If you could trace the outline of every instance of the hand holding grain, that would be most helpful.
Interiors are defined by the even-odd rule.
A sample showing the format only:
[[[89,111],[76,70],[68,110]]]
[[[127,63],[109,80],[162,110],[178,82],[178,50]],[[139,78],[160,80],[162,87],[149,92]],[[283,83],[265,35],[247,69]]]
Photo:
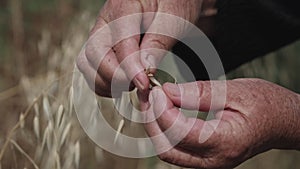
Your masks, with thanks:
[[[171,127],[177,118],[177,125],[173,126],[171,130],[163,137],[159,140],[152,140],[158,152],[160,148],[170,146],[172,142],[176,141],[189,125],[193,124],[191,129],[184,138],[174,147],[168,151],[158,155],[161,159],[170,163],[186,167],[207,168],[211,169],[232,168],[255,155],[274,148],[283,149],[300,149],[300,98],[297,94],[275,84],[259,79],[238,79],[226,82],[227,88],[225,107],[212,107],[215,113],[215,119],[206,121],[200,119],[188,118],[179,111],[178,107],[195,110],[206,111],[210,110],[211,98],[211,84],[214,83],[214,89],[218,92],[224,92],[220,82],[216,81],[202,81],[177,85],[168,83],[163,85],[163,88],[155,88],[150,92],[149,103],[146,95],[140,95],[143,109],[148,109],[147,116],[153,115],[158,117],[155,121],[145,124],[146,131],[150,137],[160,134]],[[205,141],[201,141],[200,132],[210,132],[207,130],[212,130],[212,135]],[[218,102],[218,100],[213,100],[213,102]]]
[[[135,87],[142,91],[148,90],[149,80],[144,70],[157,65],[165,54],[163,51],[169,51],[176,42],[173,38],[158,34],[148,33],[147,32],[155,32],[161,29],[171,31],[179,37],[184,36],[187,30],[185,25],[178,23],[173,23],[156,13],[163,13],[175,15],[192,23],[196,23],[200,17],[212,15],[216,12],[213,8],[215,0],[150,0],[107,0],[100,12],[96,23],[90,34],[90,36],[83,51],[77,59],[77,66],[84,75],[89,85],[98,95],[102,96],[111,97],[112,78],[119,86],[115,87],[122,91],[127,89],[121,88],[122,84],[128,84],[128,81],[133,82],[128,88],[132,89]],[[112,26],[106,26],[111,22],[129,15],[135,16],[128,18],[116,23]],[[139,35],[141,27],[145,31],[145,35],[143,38]],[[121,69],[118,68],[122,61]],[[144,53],[139,52],[144,50]],[[139,13],[140,15],[134,15]]]

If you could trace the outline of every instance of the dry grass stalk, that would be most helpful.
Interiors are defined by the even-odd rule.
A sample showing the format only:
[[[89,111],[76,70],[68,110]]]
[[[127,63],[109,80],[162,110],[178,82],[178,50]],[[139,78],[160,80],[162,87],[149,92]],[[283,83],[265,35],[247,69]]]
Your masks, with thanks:
[[[46,129],[44,131],[42,143],[42,147],[41,145],[42,149],[43,149],[46,143],[48,135],[49,135],[49,130],[47,126]]]
[[[67,150],[64,155],[65,162],[64,163],[63,168],[67,168],[65,169],[71,168],[72,165],[74,161],[74,153],[75,147],[74,149],[75,145],[72,143],[68,145]]]
[[[31,163],[33,165],[35,169],[39,169],[39,168],[32,158],[17,144],[14,140],[10,140],[11,143],[16,147],[18,151],[26,157]]]
[[[69,122],[63,132],[60,143],[60,145],[61,147],[64,143],[68,135],[71,128],[71,124],[72,126],[71,121],[70,124]]]
[[[80,159],[80,142],[78,141],[76,142],[74,148],[75,146],[74,150],[75,148],[74,153],[74,159],[75,163],[74,161],[76,169],[80,168],[79,167]]]
[[[58,153],[56,151],[55,153],[55,157],[56,169],[61,169],[60,157]]]
[[[11,88],[7,90],[0,92],[0,101],[2,101],[12,97],[16,95],[16,93],[17,95],[20,89],[20,86],[18,85],[16,86]]]
[[[48,129],[48,132],[46,136],[46,143],[49,153],[52,149],[53,141],[53,135],[54,137],[53,130],[53,126],[51,120],[50,122],[49,120],[48,125],[46,129]]]
[[[138,99],[134,94],[130,93],[123,93],[121,97],[118,101],[117,103],[118,111],[132,111],[128,113],[132,114],[130,115],[132,116],[134,109],[129,110],[128,105],[131,104],[133,105],[131,106],[137,107]],[[155,78],[153,74],[149,73],[147,69],[146,72],[148,75],[150,82],[150,86],[149,88],[156,86],[162,87],[161,83]],[[118,138],[121,133],[123,128],[124,128],[125,122],[124,117],[119,123],[114,140],[114,143],[115,145],[118,140]],[[135,90],[134,92],[136,92]],[[130,117],[132,118],[134,117]]]
[[[79,138],[87,136],[79,131],[75,130],[78,129],[78,125],[75,121],[73,106],[72,107],[74,94],[70,83],[71,81],[69,78],[72,74],[70,66],[78,52],[73,49],[80,49],[81,46],[86,38],[85,32],[86,34],[88,28],[81,28],[81,24],[73,26],[62,42],[62,46],[48,53],[53,53],[53,56],[48,56],[48,73],[35,79],[26,78],[23,85],[27,98],[32,98],[38,95],[36,100],[28,99],[29,106],[24,113],[25,124],[28,124],[29,118],[32,124],[33,123],[31,131],[33,135],[37,138],[34,146],[35,150],[35,156],[34,161],[39,168],[48,169],[68,169],[79,168],[81,160],[81,153],[86,151],[86,146],[80,148],[80,145],[90,143],[88,142],[80,142]],[[107,153],[99,152],[98,155],[102,162],[101,166],[109,165],[113,169],[114,168],[112,163],[124,162],[121,164],[123,169],[134,169],[128,165],[127,166],[126,159],[121,161],[119,157],[115,158]],[[15,131],[21,127],[21,119],[9,133],[3,147],[0,152],[0,165],[8,145],[16,132]],[[125,119],[121,119],[118,128],[119,132],[125,132],[125,129],[132,126],[125,124]],[[89,19],[85,14],[78,23],[86,22]],[[117,114],[112,119],[114,125],[116,120],[121,118]],[[33,119],[27,117],[30,112],[34,112]],[[94,162],[88,156],[87,156],[89,164]],[[61,72],[68,72],[62,74],[57,72],[58,69]],[[31,125],[24,125],[25,129],[29,127]],[[44,46],[50,46],[47,42]],[[127,99],[126,103],[130,103]],[[108,110],[110,114],[112,110]],[[95,123],[97,121],[93,118]],[[82,82],[85,83],[84,79]]]
[[[71,115],[73,107],[73,102],[74,93],[73,89],[74,91],[73,86],[71,86],[69,90],[69,115]]]
[[[39,108],[37,103],[34,104],[35,115],[38,116],[39,116]]]
[[[59,106],[57,111],[54,115],[50,112],[54,112],[51,108],[54,108],[54,103],[51,105],[49,100],[46,94],[41,94],[38,98],[34,100],[32,104],[27,108],[25,112],[20,115],[20,119],[8,135],[8,137],[1,150],[0,159],[0,163],[1,161],[9,142],[13,143],[16,142],[11,139],[18,128],[25,128],[25,121],[31,110],[34,109],[35,114],[32,122],[33,124],[33,132],[37,139],[38,145],[36,149],[36,155],[35,162],[19,145],[14,144],[17,149],[29,160],[36,163],[34,165],[40,164],[41,168],[53,168],[57,169],[61,168],[60,157],[59,152],[64,151],[63,145],[66,141],[71,132],[72,120],[71,120],[73,115],[71,110],[68,114],[63,113],[64,111],[64,106],[62,105]],[[80,153],[80,143],[78,139],[74,147],[76,152],[68,151],[73,158],[65,162],[68,169],[73,164],[79,169]],[[40,125],[40,122],[43,121],[40,117],[39,112],[39,107],[38,103],[40,100],[42,103],[42,107],[45,113],[43,116],[46,116],[47,125],[45,129]],[[43,139],[40,143],[40,131],[43,135]],[[47,149],[43,148],[47,145]],[[67,145],[69,145],[70,140]],[[72,94],[69,95],[72,96]]]
[[[8,146],[13,144],[10,140],[17,134],[17,130],[21,128],[25,129],[24,131],[32,132],[32,135],[36,137],[33,142],[33,151],[35,148],[35,158],[31,158],[39,168],[48,169],[57,169],[64,168],[66,169],[79,168],[80,162],[80,142],[79,137],[85,135],[78,132],[78,124],[74,124],[75,118],[73,111],[73,99],[74,95],[70,78],[73,73],[69,70],[73,70],[74,56],[77,55],[86,37],[85,32],[87,32],[89,28],[81,28],[84,26],[76,23],[76,26],[72,25],[71,29],[62,42],[62,46],[55,49],[52,56],[47,57],[49,65],[47,65],[48,71],[45,75],[37,76],[37,78],[30,78],[24,77],[19,87],[23,87],[29,104],[28,108],[20,115],[20,119],[14,127],[9,132],[0,152],[0,164],[4,164],[2,160],[4,156],[8,156],[10,152],[7,149]],[[87,14],[83,14],[79,22],[86,22],[87,18]],[[17,149],[27,150],[27,143],[22,149],[21,146],[13,146]],[[17,161],[22,160],[25,156],[28,161],[25,150],[23,153],[24,157],[17,157]],[[51,49],[51,44],[47,44],[49,41],[42,41],[47,43],[43,45]],[[32,130],[27,130],[31,125],[25,125],[30,121],[32,123]],[[7,92],[0,95],[6,97],[12,94],[6,94],[11,92]],[[30,112],[34,112],[33,116],[28,117]],[[32,101],[32,100],[37,94],[39,96]],[[58,72],[68,72],[63,74],[57,73]]]
[[[10,131],[2,148],[0,154],[0,162],[1,162],[5,152],[7,148],[8,144],[12,137],[15,131],[20,127],[21,123],[21,121],[18,121],[17,123]],[[39,96],[33,100],[32,104],[28,106],[28,107],[24,113],[24,120],[27,117],[30,112],[30,111],[33,107],[36,102],[43,96],[41,95]]]

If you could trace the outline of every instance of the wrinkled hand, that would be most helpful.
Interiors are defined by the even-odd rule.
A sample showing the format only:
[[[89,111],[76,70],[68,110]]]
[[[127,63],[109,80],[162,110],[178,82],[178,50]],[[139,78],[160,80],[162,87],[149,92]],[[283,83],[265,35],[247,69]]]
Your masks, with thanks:
[[[162,152],[159,156],[161,159],[170,163],[186,167],[191,167],[211,169],[232,168],[255,155],[273,148],[284,149],[300,149],[300,133],[299,129],[300,125],[300,99],[299,95],[272,83],[257,79],[239,79],[226,82],[227,89],[225,107],[221,106],[220,99],[212,100],[211,89],[220,95],[225,91],[221,81],[202,81],[178,85],[172,84],[165,84],[162,89],[157,87],[150,92],[149,103],[146,95],[139,94],[142,101],[142,109],[149,109],[146,113],[147,119],[151,116],[159,117],[154,121],[146,124],[145,127],[149,136],[155,136],[169,129],[167,134],[161,137],[152,140],[158,152]],[[177,107],[188,109],[204,111],[209,111],[210,108],[214,111],[215,119],[206,121],[199,119],[186,117],[181,113]],[[162,149],[171,147],[171,143],[180,142],[175,146],[165,153]],[[210,138],[202,140],[206,133],[211,133]],[[210,107],[211,101],[214,102],[215,107]],[[176,140],[183,136],[183,140]]]
[[[159,32],[159,30],[170,31],[177,37],[183,36],[187,30],[186,26],[166,19],[157,13],[158,12],[170,14],[178,16],[192,23],[196,23],[199,17],[203,15],[209,16],[215,13],[213,8],[215,0],[150,0],[107,0],[104,6],[101,10],[96,23],[90,34],[89,38],[84,49],[80,54],[77,60],[77,66],[84,75],[89,85],[98,95],[111,97],[111,86],[116,84],[115,88],[117,92],[125,90],[124,86],[131,89],[135,86],[142,91],[148,89],[149,81],[144,71],[150,67],[154,69],[164,55],[166,51],[170,50],[177,41],[173,38],[158,34],[153,34],[153,32]],[[141,40],[140,31],[141,27],[146,31],[145,35]],[[117,21],[117,19],[131,15],[131,17],[126,17],[121,20]],[[133,14],[141,13],[141,15],[133,15]],[[112,21],[116,21],[112,24],[108,26]],[[132,80],[133,84],[128,85]],[[115,83],[111,84],[114,79]],[[143,53],[139,52],[141,49]]]

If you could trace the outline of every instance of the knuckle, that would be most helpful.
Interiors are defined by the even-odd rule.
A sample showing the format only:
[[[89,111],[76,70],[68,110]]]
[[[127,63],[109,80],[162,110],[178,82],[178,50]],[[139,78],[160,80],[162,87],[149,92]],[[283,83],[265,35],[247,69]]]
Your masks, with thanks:
[[[181,159],[180,161],[180,158],[170,150],[170,151],[163,153],[158,156],[160,160],[165,161],[163,162],[168,162],[168,163],[176,165],[182,165],[183,163]]]
[[[98,96],[107,97],[111,98],[113,96],[108,92],[100,90],[96,90],[94,91]]]
[[[243,146],[236,144],[235,144],[231,141],[227,141],[225,140],[223,141],[226,145],[222,145],[224,146],[220,147],[221,151],[220,158],[224,160],[224,164],[227,161],[235,161],[236,159],[240,159],[247,155],[247,148],[243,148]],[[230,146],[229,145],[238,145],[234,147]]]
[[[240,152],[236,150],[231,150],[232,151],[228,151],[226,154],[227,159],[235,159],[239,157],[240,157]]]
[[[155,43],[155,46],[157,46],[161,49],[168,50],[168,46],[164,41],[157,39],[153,39],[151,40],[154,45]]]
[[[79,69],[82,73],[85,66],[85,64],[86,64],[84,59],[80,56],[76,59],[76,65],[78,69]]]
[[[141,11],[142,7],[142,5],[140,1],[138,0],[129,0],[125,1],[121,0],[110,0],[105,3],[104,9],[106,9],[105,11],[108,12],[107,10],[110,10],[107,16],[108,19],[113,20],[117,19],[125,15],[130,14],[134,11]],[[113,9],[115,8],[122,9],[127,9],[125,10],[112,10],[109,9]]]
[[[94,77],[92,76],[94,75],[89,74],[86,72],[82,72],[84,77],[87,84],[90,89],[91,90],[97,94],[97,95],[106,97],[109,96],[110,96],[110,92],[111,90],[110,85],[108,85],[106,81],[103,81],[98,79]]]
[[[129,3],[130,1],[130,6],[135,9],[141,9],[142,8],[142,4],[141,4],[140,0],[130,0]]]
[[[165,152],[158,155],[158,156],[160,160],[167,162],[171,162],[172,160],[172,158],[169,152]]]
[[[111,95],[109,87],[107,85],[99,84],[95,83],[97,82],[90,82],[89,85],[90,89],[96,93],[97,95],[105,97],[111,97]]]
[[[86,43],[85,50],[85,55],[88,60],[92,60],[94,58],[95,54],[95,45],[93,40],[91,39]]]

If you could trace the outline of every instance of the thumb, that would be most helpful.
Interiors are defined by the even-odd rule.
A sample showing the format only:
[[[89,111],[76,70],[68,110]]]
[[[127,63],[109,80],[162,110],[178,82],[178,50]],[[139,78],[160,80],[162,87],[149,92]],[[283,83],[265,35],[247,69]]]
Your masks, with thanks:
[[[199,82],[194,82],[181,84],[177,84],[167,83],[163,85],[163,89],[175,106],[186,109],[203,111],[207,112],[211,110],[224,110],[226,103],[226,81],[197,81]]]

